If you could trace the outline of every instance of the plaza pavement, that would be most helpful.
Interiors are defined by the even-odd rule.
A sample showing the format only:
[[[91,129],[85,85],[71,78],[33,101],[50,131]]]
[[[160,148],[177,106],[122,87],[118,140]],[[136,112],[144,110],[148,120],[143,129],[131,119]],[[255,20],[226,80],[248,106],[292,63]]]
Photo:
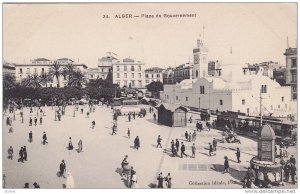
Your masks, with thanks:
[[[43,108],[47,112],[43,119],[43,125],[29,127],[29,108],[24,109],[24,121],[23,125],[18,111],[16,115],[16,119],[13,123],[14,133],[8,134],[9,127],[5,125],[7,114],[3,116],[3,169],[6,175],[6,188],[23,188],[25,182],[30,183],[30,188],[35,181],[43,188],[61,188],[67,179],[57,177],[61,160],[65,160],[67,168],[73,175],[75,182],[75,188],[127,188],[120,174],[121,170],[121,163],[125,155],[128,155],[129,165],[132,165],[137,173],[138,184],[140,188],[150,188],[155,186],[158,173],[162,171],[164,176],[171,172],[173,188],[242,188],[240,181],[245,175],[246,168],[249,164],[250,159],[257,154],[257,142],[240,136],[242,144],[232,143],[218,143],[217,154],[211,157],[208,156],[208,143],[212,142],[213,138],[221,139],[221,132],[216,130],[197,132],[197,139],[195,143],[197,148],[196,158],[186,157],[188,158],[171,157],[170,149],[172,140],[178,139],[185,144],[187,154],[191,156],[191,148],[192,142],[185,141],[184,135],[185,131],[192,132],[195,128],[195,120],[197,116],[193,115],[193,123],[188,123],[187,127],[177,127],[173,128],[157,124],[152,115],[147,112],[146,117],[133,119],[129,123],[127,116],[118,117],[118,128],[117,135],[112,136],[112,109],[102,106],[96,106],[96,111],[91,113],[89,118],[85,117],[88,107],[84,107],[84,114],[80,114],[81,106],[73,118],[73,106],[67,106],[66,112],[61,121],[54,121],[54,111],[51,107]],[[69,137],[72,137],[73,146],[77,149],[77,144],[80,138],[83,142],[83,152],[79,153],[74,150],[70,151],[66,149]],[[19,149],[23,145],[27,146],[28,160],[23,163],[17,162]],[[222,174],[224,157],[228,155],[230,167],[230,173]],[[11,162],[7,157],[7,150],[11,144],[14,150],[14,158]],[[139,135],[141,146],[139,150],[133,149],[133,140]],[[45,145],[41,144],[43,132],[44,130],[47,134],[49,144]],[[241,163],[237,163],[235,153],[237,146],[241,151]],[[156,148],[157,135],[161,135],[163,148]],[[28,143],[28,132],[33,131],[33,143]],[[131,128],[131,140],[127,136],[127,128]],[[91,129],[91,124],[94,119],[96,123],[95,129]],[[32,119],[36,114],[36,110],[33,110]],[[292,152],[296,153],[296,149],[291,148]]]

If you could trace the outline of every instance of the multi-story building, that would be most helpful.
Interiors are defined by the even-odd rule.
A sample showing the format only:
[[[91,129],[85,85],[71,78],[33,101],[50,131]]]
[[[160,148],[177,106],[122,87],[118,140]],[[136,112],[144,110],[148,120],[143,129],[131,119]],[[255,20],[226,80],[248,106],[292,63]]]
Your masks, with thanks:
[[[147,69],[145,71],[145,85],[147,85],[151,83],[152,82],[158,82],[158,81],[162,83],[163,83],[163,73],[164,69],[158,67],[155,67]]]
[[[15,73],[16,67],[15,69],[15,64],[5,63],[3,65],[3,76],[5,75],[9,75],[13,77],[15,77]]]
[[[174,76],[173,78],[175,83],[180,83],[182,80],[187,79],[192,79],[193,77],[193,65],[192,65],[188,63],[180,65],[176,67],[175,66],[174,72]]]
[[[297,99],[297,48],[287,48],[284,54],[286,57],[286,85],[292,86],[291,87],[292,98],[295,100]]]
[[[163,84],[174,84],[174,68],[170,67],[169,67],[163,71]]]
[[[282,86],[286,85],[286,68],[281,66],[280,67],[273,70],[273,79],[275,80]]]
[[[88,68],[87,71],[87,78],[90,80],[95,80],[100,78],[99,73],[99,68]]]
[[[98,76],[99,80],[100,78],[102,79],[106,79],[108,74],[112,69],[113,64],[117,62],[118,60],[117,58],[111,55],[107,55],[109,56],[103,57],[100,59],[98,59]]]
[[[28,77],[29,76],[36,74],[36,75],[40,75],[45,73],[49,73],[53,67],[54,62],[56,62],[61,65],[60,66],[60,70],[63,71],[63,68],[67,66],[67,64],[69,64],[73,65],[75,71],[76,70],[81,71],[84,76],[86,76],[87,70],[87,66],[84,64],[78,64],[74,63],[71,59],[64,58],[56,60],[51,60],[43,58],[38,58],[33,60],[32,60],[30,64],[15,64],[15,71],[16,81],[19,82]],[[61,75],[58,80],[54,75],[52,82],[47,83],[45,87],[59,87],[57,86],[63,87],[67,86],[67,77],[63,75]]]
[[[144,68],[145,64],[140,61],[136,61],[132,59],[128,58],[124,58],[122,62],[119,61],[112,63],[113,77],[113,83],[117,84],[121,87],[126,86],[126,87],[137,88],[144,88],[145,86],[145,75]]]

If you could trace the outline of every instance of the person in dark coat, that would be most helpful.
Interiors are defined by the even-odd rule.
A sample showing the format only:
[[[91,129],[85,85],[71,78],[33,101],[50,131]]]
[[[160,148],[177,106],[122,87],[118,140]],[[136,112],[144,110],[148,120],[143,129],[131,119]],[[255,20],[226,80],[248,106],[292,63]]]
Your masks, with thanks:
[[[95,125],[95,121],[92,121],[92,129],[94,129]]]
[[[34,121],[36,127],[37,124],[37,118],[35,116]]]
[[[284,174],[285,180],[283,181],[288,182],[289,181],[290,169],[290,167],[291,165],[289,160],[287,160],[286,164],[284,166],[283,171],[284,169]]]
[[[294,165],[296,164],[296,159],[295,161],[294,155],[291,155],[290,160],[289,160],[291,164],[295,164]]]
[[[68,150],[73,150],[72,140],[71,137],[69,137]]]
[[[25,145],[23,148],[23,157],[26,162],[27,160],[27,150]]]
[[[8,158],[12,160],[13,158],[13,149],[11,145],[8,150],[8,156],[9,154]]]
[[[187,130],[185,133],[185,137],[188,142],[188,138],[189,136]]]
[[[200,133],[202,131],[203,127],[202,123],[200,121],[199,126]]]
[[[29,136],[29,142],[31,143],[33,140],[33,136],[32,131],[30,131]]]
[[[242,162],[240,160],[240,149],[238,147],[236,153],[237,161],[238,163]]]
[[[211,156],[213,152],[213,148],[210,142],[209,145],[209,156]]]
[[[66,171],[66,165],[64,160],[62,160],[62,161],[59,168],[60,169],[59,173],[61,177],[62,175],[64,178],[64,174]]]
[[[160,135],[158,135],[157,142],[157,149],[159,145],[160,147],[161,148],[162,148],[161,143],[162,139],[161,139]]]
[[[17,160],[20,161],[23,163],[24,162],[23,153],[23,148],[22,146],[19,152],[19,157],[21,157]]]
[[[42,136],[43,140],[43,141],[44,146],[47,142],[48,145],[47,139],[47,136],[45,132],[43,132],[43,138]]]
[[[184,154],[187,158],[187,154],[185,154],[185,144],[184,146],[183,142],[181,142],[181,158],[182,158]]]
[[[42,125],[42,121],[43,121],[42,117],[40,117],[40,125]]]
[[[40,186],[35,182],[34,181],[33,185],[35,189],[40,188]]]
[[[224,172],[227,173],[225,172],[229,173],[229,164],[228,157],[226,156],[223,158],[225,159],[224,164]]]
[[[155,113],[153,114],[154,120],[156,120],[156,114]]]
[[[130,129],[128,128],[127,134],[129,139],[130,139]]]
[[[10,121],[9,117],[7,117],[6,124],[8,127],[10,125]]]
[[[32,126],[32,118],[30,116],[29,122],[29,126]]]
[[[25,183],[24,188],[29,188],[29,183]]]
[[[192,157],[195,158],[196,148],[195,143],[193,143],[192,148]]]
[[[179,142],[177,138],[175,144],[177,152],[179,151]]]
[[[294,163],[291,163],[290,170],[291,177],[292,181],[292,184],[295,184],[295,179],[296,171],[296,167]]]
[[[130,123],[131,119],[131,114],[129,112],[128,116],[128,120]]]
[[[140,141],[138,136],[137,136],[134,141],[134,148],[136,148],[138,150],[140,146]]]
[[[200,126],[199,121],[197,121],[196,126],[197,131],[200,130]]]
[[[114,122],[112,129],[112,135],[115,134],[116,134],[115,130],[116,132],[116,126]]]
[[[161,172],[158,177],[157,180],[158,180],[158,184],[157,188],[163,188],[163,183],[164,179],[162,175],[162,172]]]
[[[83,110],[84,111],[82,107],[81,109],[81,114],[83,114]]]
[[[133,119],[135,119],[135,111],[133,114]]]
[[[171,149],[172,155],[174,158],[176,154],[177,156],[177,151],[176,150],[174,141],[172,139],[171,144]]]

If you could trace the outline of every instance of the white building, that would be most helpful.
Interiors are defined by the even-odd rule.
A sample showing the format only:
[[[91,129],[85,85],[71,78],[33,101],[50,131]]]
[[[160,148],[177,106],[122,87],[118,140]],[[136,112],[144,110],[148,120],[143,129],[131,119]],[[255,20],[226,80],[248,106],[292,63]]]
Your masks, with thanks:
[[[121,87],[125,86],[135,88],[144,88],[145,86],[145,75],[144,68],[145,64],[139,61],[135,61],[135,60],[129,58],[125,58],[122,62],[119,61],[112,63],[113,75],[113,83],[117,84]]]
[[[49,73],[49,72],[52,68],[55,61],[62,67],[60,67],[61,71],[62,71],[64,67],[68,64],[72,64],[75,70],[81,71],[82,72],[84,76],[86,76],[87,66],[84,64],[79,64],[73,63],[75,62],[70,59],[66,58],[62,58],[57,60],[51,60],[43,58],[38,58],[31,61],[31,64],[15,64],[15,72],[16,80],[17,82],[21,82],[21,81],[29,76],[36,74],[36,75],[40,75],[44,73]],[[62,75],[61,75],[57,81],[55,76],[53,79],[53,81],[46,84],[46,87],[58,87],[58,80],[59,82],[60,87],[63,87],[67,86],[67,77]]]
[[[295,104],[290,100],[292,99],[289,86],[282,87],[280,84],[266,76],[260,75],[256,75],[244,74],[242,68],[238,66],[229,65],[225,66],[222,66],[222,76],[208,77],[208,76],[190,80],[189,79],[183,80],[180,84],[172,85],[164,85],[164,90],[160,96],[161,100],[168,103],[177,103],[189,107],[212,110],[215,111],[232,111],[245,113],[248,115],[258,116],[260,111],[260,91],[262,86],[264,86],[264,93],[262,93],[263,114],[266,115],[281,116],[291,114],[295,114],[297,110]],[[240,69],[240,71],[236,71],[236,69]]]
[[[151,83],[152,82],[159,82],[163,83],[163,71],[164,69],[158,67],[155,67],[147,69],[145,71],[145,85],[147,85]]]

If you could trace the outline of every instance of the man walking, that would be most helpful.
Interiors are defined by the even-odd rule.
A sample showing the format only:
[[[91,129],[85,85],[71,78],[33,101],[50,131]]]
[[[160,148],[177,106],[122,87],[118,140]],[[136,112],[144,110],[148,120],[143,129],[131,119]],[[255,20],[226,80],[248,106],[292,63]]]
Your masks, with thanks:
[[[130,139],[130,129],[128,128],[127,134],[129,139]]]
[[[212,156],[213,150],[213,148],[210,142],[209,145],[209,156]]]
[[[82,152],[83,147],[82,146],[82,140],[80,139],[78,143],[78,153]]]
[[[134,141],[134,148],[136,148],[138,150],[140,146],[140,141],[138,136],[137,136]]]
[[[238,147],[236,153],[237,161],[238,163],[242,162],[240,160],[240,149]]]
[[[160,135],[158,135],[157,142],[157,149],[159,145],[160,147],[161,148],[162,148],[161,143],[162,139],[161,139]]]
[[[225,172],[229,173],[229,164],[228,157],[226,156],[223,158],[225,159],[224,164],[224,172],[227,173]]]
[[[188,141],[188,132],[186,130],[185,135],[186,141]]]
[[[11,145],[8,150],[8,156],[9,154],[8,158],[12,160],[13,158],[13,149]]]
[[[216,151],[217,143],[216,139],[214,137],[213,141],[213,145],[214,151]]]
[[[29,122],[29,126],[32,126],[32,118],[30,116]]]
[[[289,160],[288,159],[283,169],[284,171],[285,180],[283,181],[288,182],[289,181],[290,169],[291,165]]]
[[[37,124],[37,118],[35,116],[34,121],[36,127]]]
[[[43,132],[43,138],[42,136],[43,140],[43,144],[44,146],[47,142],[48,145],[47,139],[47,136],[45,132]]]
[[[59,168],[60,169],[59,173],[61,178],[62,175],[64,178],[64,174],[66,171],[66,165],[63,159],[62,161]]]
[[[292,184],[295,184],[295,179],[296,171],[296,167],[294,163],[291,163],[290,170],[291,177],[292,181]]]
[[[95,125],[95,121],[93,119],[92,124],[92,129],[94,129]]]
[[[42,125],[42,120],[43,120],[41,116],[40,118],[40,125]]]
[[[191,131],[189,134],[188,141],[191,142],[192,136]]]
[[[29,133],[29,142],[31,143],[33,140],[33,135],[31,130]]]
[[[195,143],[193,143],[192,148],[192,157],[195,158],[195,154],[196,150]]]
[[[114,122],[112,129],[112,135],[117,133],[115,131],[116,126]]]
[[[19,155],[20,159],[19,157],[18,162],[22,161],[21,162],[23,163],[24,162],[23,153],[23,148],[22,146],[19,152]]]
[[[176,143],[175,144],[177,152],[179,151],[179,143],[178,139],[176,139]]]
[[[157,180],[158,180],[158,184],[157,188],[163,188],[163,183],[164,179],[162,175],[162,172],[161,172],[158,177]]]
[[[183,142],[181,142],[181,158],[182,158],[184,154],[187,158],[187,155],[185,153],[185,144],[184,146]]]

